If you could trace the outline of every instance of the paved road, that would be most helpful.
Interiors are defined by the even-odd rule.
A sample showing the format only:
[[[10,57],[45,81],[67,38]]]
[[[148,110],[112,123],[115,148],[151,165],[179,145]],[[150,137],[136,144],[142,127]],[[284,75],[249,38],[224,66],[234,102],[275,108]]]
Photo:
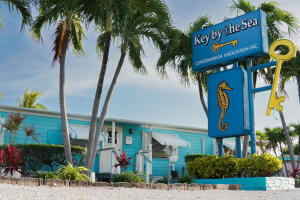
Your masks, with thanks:
[[[59,200],[127,200],[178,200],[188,200],[199,199],[208,200],[212,199],[221,200],[241,200],[245,199],[262,200],[268,199],[275,200],[300,200],[300,189],[288,191],[262,191],[258,192],[254,191],[225,191],[217,190],[195,191],[173,191],[151,190],[132,188],[106,188],[102,187],[92,188],[87,188],[79,187],[81,188],[65,187],[53,187],[43,186],[35,187],[14,185],[4,184],[0,184],[0,200],[44,200],[48,199]]]

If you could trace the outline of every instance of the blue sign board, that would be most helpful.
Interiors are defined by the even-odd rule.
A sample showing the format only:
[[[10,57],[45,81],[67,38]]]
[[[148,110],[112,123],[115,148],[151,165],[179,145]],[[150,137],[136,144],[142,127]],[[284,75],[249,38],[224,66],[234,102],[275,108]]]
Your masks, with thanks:
[[[243,59],[246,57],[260,56],[268,53],[269,48],[267,30],[266,14],[262,10],[257,10],[223,22],[196,32],[192,34],[192,54],[193,71],[203,72],[212,69],[214,66],[230,64],[235,61]]]
[[[248,85],[247,74],[245,70],[238,67],[232,69],[212,74],[208,78],[208,122],[208,134],[210,137],[221,138],[234,136],[247,135],[249,134],[249,116]]]

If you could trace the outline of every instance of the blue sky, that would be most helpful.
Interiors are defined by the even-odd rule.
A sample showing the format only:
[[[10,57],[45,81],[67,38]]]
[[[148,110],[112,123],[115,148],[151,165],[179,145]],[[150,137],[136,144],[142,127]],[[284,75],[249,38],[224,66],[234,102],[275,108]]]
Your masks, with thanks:
[[[149,72],[148,76],[144,76],[134,73],[130,64],[126,59],[111,101],[107,117],[112,117],[135,120],[173,124],[203,128],[207,128],[207,120],[200,103],[197,85],[192,85],[188,88],[182,86],[177,76],[173,71],[169,70],[168,79],[161,79],[157,74],[154,69],[159,53],[150,42],[144,41],[146,56],[143,60]],[[3,97],[0,103],[6,105],[17,106],[17,96],[22,96],[26,88],[42,91],[42,97],[38,100],[50,110],[59,111],[58,92],[58,65],[51,67],[52,54],[51,50],[53,38],[54,27],[46,27],[43,32],[43,43],[34,42],[28,31],[20,32],[21,17],[15,13],[9,13],[5,5],[1,4],[3,25],[0,31],[0,84]],[[90,26],[86,32],[87,37],[82,44],[86,55],[79,57],[74,55],[71,49],[68,51],[66,65],[66,79],[67,109],[68,113],[90,114],[92,106],[100,68],[101,57],[98,56],[95,50],[95,42],[98,34],[94,27]],[[214,23],[221,22],[224,17],[233,17],[236,13],[230,13],[231,0],[214,0],[210,1],[200,0],[167,0],[174,24],[178,28],[185,30],[198,16],[208,15]],[[256,128],[260,130],[266,127],[282,126],[278,114],[268,117],[265,114],[269,96],[269,91],[256,95],[255,103]],[[289,95],[284,104],[284,113],[288,123],[299,121],[300,114],[296,82],[292,80],[288,85],[287,90]],[[111,49],[105,83],[104,94],[105,94],[112,78],[120,53],[118,41],[115,41]],[[300,20],[299,6],[296,1],[280,0],[278,6],[294,13]],[[299,46],[300,36],[296,35],[290,38]],[[259,85],[264,85],[263,81],[259,80]],[[263,1],[252,1],[257,4]]]

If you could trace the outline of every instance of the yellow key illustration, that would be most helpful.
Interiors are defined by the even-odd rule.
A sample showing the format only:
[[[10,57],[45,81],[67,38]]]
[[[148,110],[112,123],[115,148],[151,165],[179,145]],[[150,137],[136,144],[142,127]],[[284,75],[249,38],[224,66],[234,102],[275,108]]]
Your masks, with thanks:
[[[220,48],[226,45],[231,44],[232,44],[232,47],[236,46],[238,44],[238,40],[234,40],[229,42],[221,44],[220,44],[216,42],[212,45],[211,50],[215,53],[217,53],[219,48]]]
[[[273,83],[270,97],[267,109],[266,116],[270,116],[271,111],[275,108],[279,111],[282,111],[283,107],[280,103],[284,102],[285,98],[284,96],[277,97],[276,95],[276,91],[278,83],[278,81],[283,61],[287,61],[291,59],[296,56],[296,46],[289,40],[285,39],[281,39],[274,42],[270,45],[269,54],[272,59],[277,60],[277,62],[275,74]],[[283,55],[277,54],[275,51],[276,48],[281,45],[286,46],[287,46],[289,50],[287,54]]]

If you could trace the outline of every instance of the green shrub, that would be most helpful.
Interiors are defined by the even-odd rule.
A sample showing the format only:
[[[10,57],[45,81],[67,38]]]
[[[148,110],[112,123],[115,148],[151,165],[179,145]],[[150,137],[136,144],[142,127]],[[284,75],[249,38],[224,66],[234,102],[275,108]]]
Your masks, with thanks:
[[[58,178],[58,175],[54,172],[44,172],[40,174],[39,173],[38,178],[49,179],[54,179]]]
[[[164,176],[165,177],[163,177],[160,179],[155,182],[157,183],[161,183],[168,184],[168,178]]]
[[[58,167],[59,166],[67,164],[65,160],[64,149],[63,145],[36,144],[17,144],[14,146],[21,150],[26,162],[26,170],[34,174],[35,174],[39,171],[53,171],[53,172],[57,171]],[[76,146],[72,146],[71,148],[73,159],[73,166],[80,166],[84,165],[85,159],[84,161],[84,156],[87,149],[82,147]],[[4,149],[5,145],[1,145],[0,149]]]
[[[246,174],[246,176],[251,177],[261,177],[272,176],[276,174],[282,167],[282,162],[277,158],[269,154],[264,154],[260,155],[254,154],[254,155],[246,159],[242,159],[241,162],[241,170],[243,170]]]
[[[205,156],[206,156],[208,155],[200,154],[189,154],[191,155],[187,155],[183,158],[185,158],[185,163],[189,163],[187,162],[192,161],[196,159],[197,158],[201,158]]]
[[[189,175],[185,175],[181,176],[178,180],[178,183],[184,183],[191,184],[193,181],[193,177]]]
[[[145,182],[145,178],[144,174],[140,173],[137,174],[133,172],[129,171],[130,172],[125,172],[121,174],[115,174],[112,178],[112,182],[125,182],[132,183]]]
[[[219,157],[214,155],[204,156],[202,155],[192,160],[187,162],[186,166],[188,174],[201,179],[226,178],[234,177],[238,177],[241,172],[245,172],[246,176],[250,177],[267,176],[272,176],[278,172],[282,168],[281,161],[277,158],[271,155],[267,154],[258,155],[254,154],[254,155],[246,159],[240,159],[232,157],[226,155]]]
[[[61,166],[58,170],[58,178],[64,180],[73,180],[86,181],[90,181],[90,178],[83,172],[88,171],[88,169],[82,166],[73,167],[72,164],[68,163],[66,166]]]

